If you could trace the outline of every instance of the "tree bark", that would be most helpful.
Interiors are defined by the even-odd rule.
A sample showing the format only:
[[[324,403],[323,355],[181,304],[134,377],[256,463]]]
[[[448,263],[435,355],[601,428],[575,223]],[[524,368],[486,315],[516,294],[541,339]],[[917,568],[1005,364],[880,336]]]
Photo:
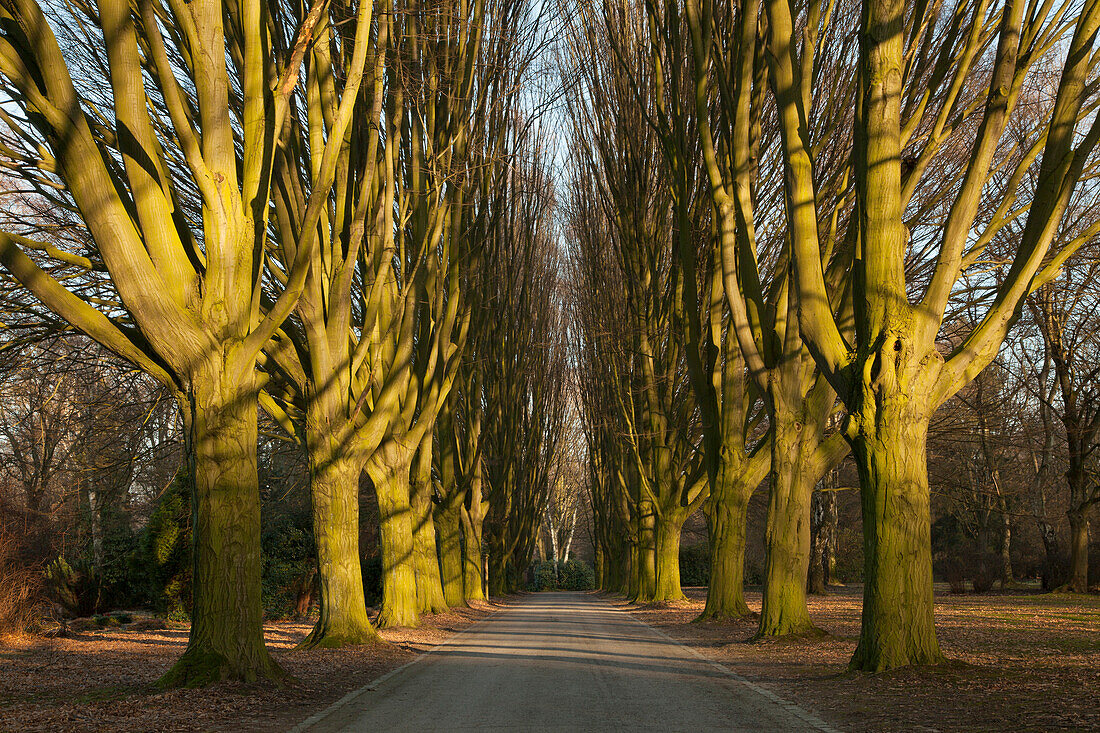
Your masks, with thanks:
[[[719,474],[716,486],[711,487],[706,507],[709,521],[710,539],[709,545],[711,567],[706,606],[696,621],[728,621],[740,619],[752,615],[744,599],[744,558],[748,503],[753,489],[724,469]]]
[[[314,533],[317,555],[317,569],[320,593],[320,615],[314,629],[299,645],[303,648],[329,648],[380,641],[367,615],[359,553],[359,479],[362,469],[362,463],[342,418],[338,392],[331,395],[314,395],[307,406],[306,428],[305,433],[308,450]]]
[[[803,441],[802,426],[795,411],[778,407],[773,410],[774,430],[772,446],[772,465],[766,535],[765,579],[758,637],[806,633],[815,630],[809,616],[806,595],[806,578],[808,573],[810,550],[810,508],[813,486],[817,478],[806,452],[807,447],[816,448],[815,441]]]
[[[936,664],[944,661],[934,629],[930,523],[930,498],[927,478],[926,439],[930,412],[910,403],[906,394],[877,395],[875,420],[862,423],[866,431],[857,431],[851,441],[861,484],[865,563],[865,586],[860,639],[850,667],[862,671],[880,671],[903,666]]]
[[[187,649],[179,660],[158,682],[159,687],[196,687],[224,680],[252,682],[261,679],[283,680],[287,675],[273,660],[264,645],[262,623],[260,543],[260,505],[257,469],[257,408],[258,392],[251,360],[235,369],[232,357],[221,359],[213,356],[195,372],[184,412],[186,450],[193,478],[194,554],[192,622]]]
[[[480,481],[475,480],[470,494],[471,509],[462,508],[461,514],[464,544],[463,551],[463,585],[465,600],[486,600],[482,561],[483,549],[482,539],[483,525],[483,515],[480,509],[481,505]]]
[[[673,601],[685,599],[680,580],[679,554],[682,529],[686,516],[681,512],[668,512],[663,516],[658,517],[656,528],[655,569],[655,589],[653,601]]]
[[[448,608],[443,591],[433,513],[431,478],[431,436],[430,431],[422,441],[414,462],[411,480],[411,501],[414,547],[413,562],[417,588],[418,613],[423,614],[444,612]]]
[[[1067,589],[1072,592],[1086,593],[1088,589],[1088,545],[1089,525],[1087,512],[1073,509],[1067,512],[1070,528],[1070,544],[1069,571],[1067,581]]]
[[[437,539],[439,546],[442,585],[445,603],[450,607],[459,607],[466,606],[463,584],[462,523],[460,507],[443,504],[435,508],[434,513]]]
[[[636,520],[638,527],[638,540],[636,550],[636,561],[633,565],[636,578],[636,583],[632,597],[633,601],[641,603],[652,602],[656,595],[657,582],[656,575],[656,553],[657,547],[656,512],[651,502],[643,501],[639,504]]]
[[[379,506],[379,540],[383,569],[383,599],[377,623],[378,628],[413,627],[419,624],[416,583],[413,558],[414,546],[409,489],[410,465],[410,451],[388,440],[367,463],[367,470],[374,484]]]

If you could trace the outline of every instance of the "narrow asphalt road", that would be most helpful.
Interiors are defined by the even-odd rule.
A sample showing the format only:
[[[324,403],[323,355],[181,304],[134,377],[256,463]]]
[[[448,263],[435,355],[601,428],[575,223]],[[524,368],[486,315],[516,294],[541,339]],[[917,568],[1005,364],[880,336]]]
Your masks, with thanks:
[[[526,596],[393,675],[346,698],[301,729],[313,732],[352,731],[556,730],[565,731],[795,731],[832,730],[811,715],[706,660],[593,595],[582,593],[545,593]]]

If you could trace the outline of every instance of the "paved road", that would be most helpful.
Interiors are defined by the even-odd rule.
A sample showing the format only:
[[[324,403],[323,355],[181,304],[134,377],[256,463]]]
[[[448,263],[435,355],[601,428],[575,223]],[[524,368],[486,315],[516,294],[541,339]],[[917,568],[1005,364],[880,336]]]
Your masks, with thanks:
[[[830,729],[807,713],[747,683],[594,596],[586,593],[545,593],[526,596],[489,619],[452,638],[446,645],[331,710],[308,731],[447,731],[470,730],[650,731],[806,731]]]

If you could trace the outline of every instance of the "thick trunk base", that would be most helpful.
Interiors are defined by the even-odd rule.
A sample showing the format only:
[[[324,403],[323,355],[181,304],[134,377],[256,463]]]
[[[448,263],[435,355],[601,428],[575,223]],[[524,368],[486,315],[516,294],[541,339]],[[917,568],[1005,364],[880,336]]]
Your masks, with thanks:
[[[309,444],[314,535],[317,547],[320,612],[315,628],[300,644],[299,648],[330,648],[380,642],[380,638],[370,621],[366,608],[358,546],[359,534],[359,479],[361,466],[354,452],[346,453],[327,420],[313,425],[306,439]]]
[[[160,687],[198,687],[221,681],[283,681],[287,676],[270,656],[264,644],[262,622],[260,544],[260,504],[256,457],[257,435],[257,393],[254,386],[253,366],[234,371],[223,364],[211,364],[207,372],[195,378],[189,404],[185,409],[186,449],[194,482],[193,499],[194,574],[192,622],[187,649],[174,666],[157,682]]]
[[[813,485],[816,479],[802,454],[804,447],[800,434],[801,427],[792,414],[783,415],[777,410],[774,418],[777,425],[773,439],[771,485],[767,520],[765,574],[760,623],[756,638],[821,633],[811,622],[807,606],[806,585],[810,555],[810,509]]]
[[[926,461],[927,414],[912,414],[899,396],[880,407],[873,425],[874,432],[856,434],[852,441],[853,453],[860,473],[865,561],[865,584],[860,639],[849,667],[863,671],[880,671],[912,665],[932,665],[944,662],[934,628],[929,496]]]
[[[413,562],[414,546],[409,490],[410,458],[404,449],[394,446],[381,447],[368,464],[368,470],[375,487],[379,508],[379,540],[383,569],[383,595],[380,613],[376,623],[378,628],[414,627],[419,624],[416,581]]]
[[[657,546],[655,558],[655,601],[677,601],[687,599],[682,590],[680,575],[679,556],[681,535],[684,517],[674,516],[660,520],[657,529]]]
[[[436,507],[434,513],[441,568],[441,579],[445,603],[450,607],[462,607],[467,605],[463,587],[463,569],[462,536],[460,510],[457,506],[443,506]]]
[[[725,622],[736,621],[752,615],[744,599],[744,560],[748,502],[752,489],[719,476],[719,485],[712,490],[707,507],[709,521],[711,570],[705,609],[695,621]]]

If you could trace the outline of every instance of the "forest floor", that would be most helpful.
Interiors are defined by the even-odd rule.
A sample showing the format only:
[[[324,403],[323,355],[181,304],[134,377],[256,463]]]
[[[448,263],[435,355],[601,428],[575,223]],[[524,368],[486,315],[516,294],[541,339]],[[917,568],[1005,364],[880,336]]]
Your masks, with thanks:
[[[862,587],[830,588],[830,595],[810,597],[810,618],[828,635],[783,641],[749,642],[756,629],[755,619],[726,624],[692,623],[704,606],[706,588],[685,588],[688,601],[640,607],[618,602],[638,618],[845,731],[1007,731],[1100,730],[1100,596],[997,592],[980,595],[952,595],[938,590],[935,599],[936,626],[942,650],[950,661],[946,665],[873,674],[850,673],[846,670],[859,634]],[[748,592],[746,601],[755,612],[760,609],[760,592]]]
[[[383,630],[381,634],[388,643],[333,650],[294,650],[311,628],[311,623],[265,623],[265,641],[278,663],[298,681],[281,689],[269,684],[220,684],[206,689],[158,691],[153,684],[181,655],[187,643],[188,625],[144,620],[127,625],[73,632],[66,638],[23,637],[0,639],[0,731],[101,732],[130,731],[285,731],[317,711],[381,675],[412,660],[451,635],[493,613],[498,607],[480,602],[476,607],[423,617],[421,627]]]

